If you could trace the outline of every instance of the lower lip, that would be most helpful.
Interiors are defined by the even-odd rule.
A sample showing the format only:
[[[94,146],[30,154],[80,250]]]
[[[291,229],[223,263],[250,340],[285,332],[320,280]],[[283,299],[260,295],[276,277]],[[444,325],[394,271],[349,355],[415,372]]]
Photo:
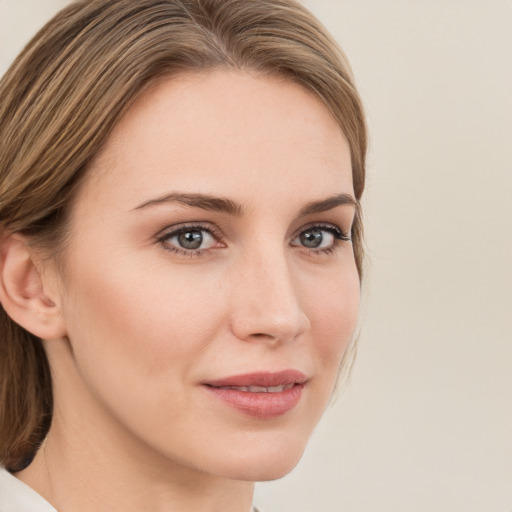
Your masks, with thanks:
[[[204,386],[208,391],[217,398],[223,401],[232,407],[245,414],[256,418],[267,419],[278,417],[283,415],[293,409],[299,402],[302,394],[303,384],[295,384],[292,388],[279,392],[272,393],[260,392],[262,393],[224,389],[210,386]]]

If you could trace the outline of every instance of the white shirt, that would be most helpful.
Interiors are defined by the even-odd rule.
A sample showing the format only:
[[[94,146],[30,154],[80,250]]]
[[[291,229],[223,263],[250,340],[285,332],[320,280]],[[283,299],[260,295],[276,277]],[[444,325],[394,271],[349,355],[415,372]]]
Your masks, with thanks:
[[[57,512],[55,508],[53,507],[30,487],[4,469],[0,467],[0,512]]]
[[[30,487],[15,477],[6,470],[0,467],[0,512],[57,512],[57,510],[53,507]],[[253,512],[258,512],[257,508],[253,508]]]

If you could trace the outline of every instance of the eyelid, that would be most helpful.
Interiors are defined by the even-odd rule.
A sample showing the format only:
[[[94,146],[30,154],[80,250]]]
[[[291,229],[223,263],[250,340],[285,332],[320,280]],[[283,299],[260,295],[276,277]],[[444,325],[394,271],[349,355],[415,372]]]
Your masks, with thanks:
[[[197,221],[193,221],[191,222],[181,222],[176,224],[170,225],[160,230],[156,237],[156,238],[167,237],[172,234],[178,234],[181,232],[188,230],[199,229],[211,232],[212,234],[216,234],[219,230],[209,222]]]
[[[313,222],[297,230],[290,240],[290,245],[302,253],[315,257],[329,256],[336,253],[341,250],[346,243],[352,243],[351,233],[350,236],[338,225],[327,222]],[[300,243],[294,243],[297,238],[303,233],[312,230],[327,231],[331,237],[333,237],[332,243],[328,246],[308,247]]]
[[[208,222],[200,222],[186,222],[170,226],[160,231],[155,237],[157,242],[161,244],[164,249],[171,252],[191,256],[198,256],[215,248],[213,247],[195,250],[176,247],[165,242],[170,238],[177,236],[185,232],[195,230],[208,232],[218,243],[224,245],[222,241],[224,236],[221,230],[216,226]]]
[[[340,241],[352,241],[352,234],[350,229],[349,233],[336,224],[328,222],[312,222],[302,227],[295,231],[290,240],[296,239],[295,238],[305,231],[312,229],[326,230],[331,232],[337,234]]]

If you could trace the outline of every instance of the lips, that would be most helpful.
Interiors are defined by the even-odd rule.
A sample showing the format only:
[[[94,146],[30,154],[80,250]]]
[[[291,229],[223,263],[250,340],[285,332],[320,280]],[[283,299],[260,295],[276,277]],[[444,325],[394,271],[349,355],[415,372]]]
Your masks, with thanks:
[[[283,386],[291,384],[302,384],[306,382],[307,378],[303,373],[297,370],[283,370],[285,371],[273,372],[258,372],[228,377],[206,382],[207,385],[215,387],[248,387],[253,386],[266,387]]]
[[[307,379],[303,373],[296,370],[286,370],[278,372],[262,372],[233,376],[204,383],[204,388],[214,397],[219,399],[227,405],[246,415],[261,419],[269,419],[284,415],[298,405]]]

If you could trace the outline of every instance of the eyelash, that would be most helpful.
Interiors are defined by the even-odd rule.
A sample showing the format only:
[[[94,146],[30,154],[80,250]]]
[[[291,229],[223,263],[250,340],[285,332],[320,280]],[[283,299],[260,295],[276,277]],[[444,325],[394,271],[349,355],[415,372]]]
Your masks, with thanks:
[[[309,249],[303,245],[301,248],[316,255],[326,255],[334,253],[339,247],[343,243],[352,241],[351,235],[348,234],[337,226],[330,224],[311,224],[304,227],[292,238],[296,238],[305,232],[314,230],[325,231],[331,234],[334,238],[333,243],[329,247],[317,249]]]
[[[199,231],[208,233],[211,236],[218,242],[223,238],[222,232],[213,226],[201,224],[188,224],[183,226],[167,231],[157,238],[157,242],[161,244],[164,249],[172,253],[190,257],[198,257],[211,250],[212,248],[192,250],[189,250],[171,245],[166,241],[172,238],[191,231]]]
[[[217,242],[221,241],[223,237],[222,231],[210,225],[198,224],[188,224],[181,227],[167,231],[157,237],[157,242],[161,244],[164,249],[172,253],[190,257],[199,257],[215,248],[197,249],[186,249],[177,247],[168,243],[168,240],[185,233],[195,231],[207,232]],[[334,238],[333,243],[329,247],[317,249],[312,248],[310,249],[304,246],[295,246],[315,255],[330,254],[336,251],[341,243],[353,241],[351,236],[336,226],[331,224],[311,224],[304,227],[293,236],[292,240],[296,239],[302,234],[306,232],[315,230],[329,232]]]

